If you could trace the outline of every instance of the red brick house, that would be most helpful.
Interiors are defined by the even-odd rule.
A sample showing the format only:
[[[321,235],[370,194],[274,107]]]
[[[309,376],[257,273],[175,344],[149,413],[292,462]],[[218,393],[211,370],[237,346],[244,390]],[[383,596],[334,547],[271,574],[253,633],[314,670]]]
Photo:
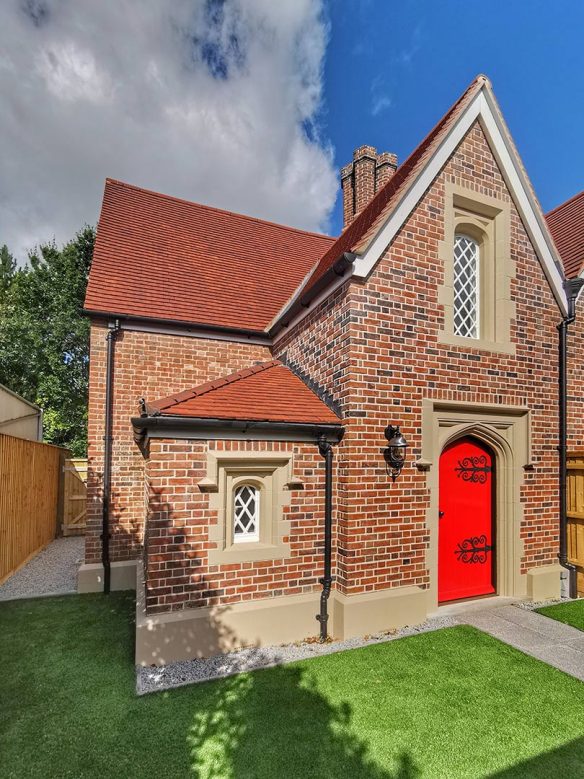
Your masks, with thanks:
[[[81,591],[137,586],[137,662],[160,663],[210,654],[243,645],[288,642],[324,631],[338,639],[420,622],[442,602],[494,594],[537,599],[558,596],[563,568],[558,561],[561,503],[558,487],[558,327],[571,313],[560,256],[486,78],[479,76],[404,163],[364,145],[341,173],[346,228],[338,238],[309,233],[153,193],[108,179],[85,306],[92,320],[89,426],[91,475],[86,560],[78,578]],[[573,441],[581,441],[580,419],[569,425]]]

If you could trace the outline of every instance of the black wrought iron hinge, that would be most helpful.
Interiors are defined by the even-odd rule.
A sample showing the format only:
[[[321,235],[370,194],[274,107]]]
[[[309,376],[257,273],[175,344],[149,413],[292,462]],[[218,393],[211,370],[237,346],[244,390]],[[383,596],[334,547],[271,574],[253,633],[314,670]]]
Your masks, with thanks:
[[[484,484],[487,479],[487,474],[492,471],[492,467],[488,465],[487,457],[484,455],[466,457],[458,461],[458,466],[454,469],[458,477],[467,482]]]
[[[459,543],[455,553],[459,561],[465,563],[476,563],[483,564],[487,562],[487,554],[491,552],[493,547],[487,543],[487,539],[486,534],[465,539]]]

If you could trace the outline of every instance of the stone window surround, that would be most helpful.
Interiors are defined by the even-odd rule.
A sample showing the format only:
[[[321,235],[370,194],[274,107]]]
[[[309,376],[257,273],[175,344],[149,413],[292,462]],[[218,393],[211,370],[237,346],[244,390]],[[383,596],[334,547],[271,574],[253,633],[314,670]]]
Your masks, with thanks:
[[[303,482],[293,477],[293,452],[208,451],[207,456],[207,474],[198,484],[200,490],[209,494],[209,508],[217,512],[217,523],[209,525],[209,541],[216,544],[216,548],[208,550],[209,565],[217,565],[252,561],[288,558],[292,555],[290,545],[283,540],[290,533],[290,520],[284,518],[284,507],[290,504],[290,489],[303,489]],[[246,483],[252,484],[260,490],[260,538],[258,542],[235,543],[233,539],[233,494],[235,488]]]
[[[511,280],[515,278],[516,268],[510,253],[510,203],[490,197],[469,188],[447,182],[445,186],[444,225],[444,240],[439,242],[439,257],[444,267],[444,283],[438,287],[438,301],[444,308],[444,327],[438,336],[441,343],[510,354],[515,354],[515,344],[511,342],[510,333],[511,320],[515,317],[515,305],[511,298]],[[454,310],[454,243],[456,234],[463,234],[478,241],[481,261],[479,287],[481,291],[479,334],[477,339],[454,335]]]
[[[439,487],[439,459],[444,448],[453,441],[465,436],[473,436],[489,446],[494,451],[497,471],[495,514],[497,545],[496,579],[498,596],[526,597],[528,584],[526,575],[521,573],[521,565],[524,549],[520,533],[524,514],[521,493],[525,470],[531,470],[531,411],[523,406],[477,404],[466,402],[455,402],[424,398],[422,402],[422,451],[420,459],[415,463],[419,470],[426,471],[426,483],[430,496],[426,519],[429,536],[427,563],[430,574],[430,583],[428,591],[428,611],[435,611],[438,605],[438,537]]]

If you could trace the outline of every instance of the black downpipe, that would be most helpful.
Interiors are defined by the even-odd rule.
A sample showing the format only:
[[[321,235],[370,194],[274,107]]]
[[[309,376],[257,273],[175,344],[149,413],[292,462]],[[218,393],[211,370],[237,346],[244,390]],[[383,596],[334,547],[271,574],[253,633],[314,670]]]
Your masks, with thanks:
[[[320,612],[316,618],[320,623],[320,641],[325,642],[328,636],[327,625],[329,616],[327,607],[333,579],[331,573],[332,541],[332,472],[333,452],[332,445],[327,441],[325,436],[321,436],[318,442],[319,452],[325,460],[325,515],[324,538],[324,575],[319,581],[322,585],[322,589],[320,601]]]
[[[568,326],[575,321],[575,305],[580,289],[584,283],[584,279],[577,278],[565,281],[565,286],[568,302],[568,314],[557,327],[559,334],[559,475],[559,503],[560,515],[559,562],[569,573],[569,598],[577,598],[577,574],[576,567],[568,561],[567,516],[567,413],[568,409],[567,386],[568,336]]]
[[[117,334],[121,329],[119,320],[115,320],[115,324],[109,324],[109,330],[106,340],[107,345],[106,374],[105,414],[104,427],[104,469],[102,487],[102,532],[101,536],[102,552],[101,556],[104,572],[103,593],[109,595],[111,582],[111,573],[109,547],[110,534],[109,517],[111,482],[112,423],[112,411],[115,341]]]

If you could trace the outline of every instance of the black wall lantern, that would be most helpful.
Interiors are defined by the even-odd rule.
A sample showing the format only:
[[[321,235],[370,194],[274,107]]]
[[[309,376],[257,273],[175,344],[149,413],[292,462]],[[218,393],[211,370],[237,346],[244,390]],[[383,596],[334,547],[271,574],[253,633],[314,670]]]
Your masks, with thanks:
[[[408,444],[405,438],[401,432],[399,426],[389,425],[385,429],[384,434],[388,442],[388,446],[384,451],[384,456],[387,466],[387,470],[393,481],[398,477],[405,463],[405,457]]]

